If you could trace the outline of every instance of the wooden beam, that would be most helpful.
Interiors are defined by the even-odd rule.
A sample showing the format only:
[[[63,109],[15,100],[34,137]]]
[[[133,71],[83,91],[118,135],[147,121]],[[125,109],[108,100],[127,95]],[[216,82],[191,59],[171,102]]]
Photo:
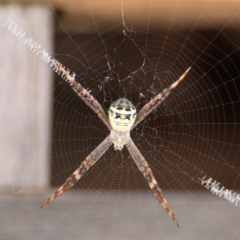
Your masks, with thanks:
[[[0,124],[1,128],[0,139],[0,177],[1,175],[0,189],[31,188],[41,188],[49,185],[50,175],[50,158],[49,154],[50,150],[51,116],[52,82],[52,69],[35,55],[12,34],[7,28],[2,26],[0,38],[1,65],[0,78],[1,83],[0,94],[1,109],[0,114]],[[13,5],[4,5],[0,7],[0,22],[3,23],[10,17],[30,36],[46,48],[50,53],[53,49],[52,44],[52,10],[47,6],[32,5],[32,6]]]
[[[168,0],[170,1],[162,0],[108,0],[37,0],[36,2],[52,6],[53,11],[60,12],[58,30],[63,32],[64,30],[77,33],[95,33],[98,31],[119,31],[119,28],[123,28],[122,25],[122,13],[124,13],[124,18],[127,25],[129,26],[133,25],[135,29],[144,28],[147,23],[150,22],[152,26],[155,25],[168,28],[186,28],[190,29],[195,28],[209,28],[213,27],[217,28],[222,26],[229,22],[233,24],[239,25],[240,19],[240,15],[238,12],[240,8],[240,0]],[[3,2],[19,2],[28,4],[32,3],[32,0],[6,0]]]

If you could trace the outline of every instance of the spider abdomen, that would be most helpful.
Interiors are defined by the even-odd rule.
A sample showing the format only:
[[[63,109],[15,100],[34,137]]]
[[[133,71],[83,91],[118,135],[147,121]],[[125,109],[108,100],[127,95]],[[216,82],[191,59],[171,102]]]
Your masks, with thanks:
[[[135,106],[127,99],[125,98],[121,98],[119,99],[113,103],[111,105],[109,109],[108,114],[109,120],[112,127],[114,129],[117,131],[122,132],[129,131],[133,125],[135,121],[136,117],[136,110]]]

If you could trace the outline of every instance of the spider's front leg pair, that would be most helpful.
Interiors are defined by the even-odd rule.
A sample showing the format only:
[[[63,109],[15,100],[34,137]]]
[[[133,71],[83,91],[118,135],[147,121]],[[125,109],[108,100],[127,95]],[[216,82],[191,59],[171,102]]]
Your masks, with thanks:
[[[54,194],[47,199],[41,207],[45,206],[75,184],[84,174],[90,167],[94,165],[97,161],[107,150],[113,143],[116,150],[122,150],[125,144],[133,159],[147,181],[155,196],[162,206],[167,212],[174,222],[179,226],[175,216],[162,193],[162,192],[155,179],[151,170],[146,161],[130,137],[130,131],[147,116],[162,103],[169,94],[185,76],[190,69],[189,67],[178,80],[169,87],[165,89],[142,108],[136,117],[136,109],[130,101],[124,98],[119,99],[110,106],[108,119],[103,109],[96,99],[71,76],[68,73],[62,65],[56,60],[56,65],[64,76],[64,78],[78,95],[99,117],[112,133],[83,161],[79,167],[65,182]]]

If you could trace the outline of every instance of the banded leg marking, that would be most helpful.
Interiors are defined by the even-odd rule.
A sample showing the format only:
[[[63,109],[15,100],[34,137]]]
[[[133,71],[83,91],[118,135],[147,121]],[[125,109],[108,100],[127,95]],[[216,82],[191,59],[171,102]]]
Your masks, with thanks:
[[[169,215],[174,222],[179,227],[178,221],[177,220],[173,212],[167,202],[156,180],[153,175],[152,171],[148,165],[146,161],[132,140],[130,140],[126,145],[127,148],[130,154],[134,160],[140,171],[141,171],[149,185],[154,194],[156,198]]]
[[[45,206],[56,198],[60,195],[63,194],[66,190],[70,188],[83,176],[85,172],[87,172],[90,167],[94,165],[97,161],[107,150],[112,144],[109,135],[91,154],[83,161],[79,167],[65,182],[60,188],[45,201],[41,207],[41,208]]]
[[[136,120],[132,128],[132,129],[134,128],[147,116],[162,103],[171,92],[184,78],[191,68],[189,67],[180,77],[180,78],[167,88],[162,91],[161,93],[156,96],[143,107],[139,112],[136,118]]]
[[[57,66],[62,73],[65,77],[65,79],[69,84],[72,88],[77,94],[98,116],[104,123],[108,128],[110,130],[112,129],[107,116],[101,105],[99,103],[86,89],[82,87],[82,85],[73,78],[65,69],[62,65],[61,63],[60,63],[55,59]]]

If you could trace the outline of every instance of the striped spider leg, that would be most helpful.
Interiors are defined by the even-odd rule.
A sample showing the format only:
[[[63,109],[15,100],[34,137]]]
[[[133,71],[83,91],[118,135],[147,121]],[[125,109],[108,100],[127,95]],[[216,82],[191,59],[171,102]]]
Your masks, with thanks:
[[[82,87],[82,85],[73,78],[65,69],[62,65],[63,64],[59,63],[55,58],[55,64],[56,62],[57,66],[64,76],[64,80],[67,81],[72,88],[77,94],[86,104],[88,106],[93,110],[108,128],[110,130],[113,128],[111,127],[108,119],[102,107],[99,103],[86,89]]]
[[[135,162],[139,169],[141,171],[154,194],[156,198],[169,215],[178,227],[179,227],[178,221],[177,220],[173,212],[167,202],[156,180],[153,175],[152,171],[148,165],[148,164],[136,146],[132,140],[130,140],[126,145],[127,148],[131,156]]]
[[[60,188],[45,201],[41,207],[41,208],[45,206],[56,198],[60,195],[64,193],[67,189],[71,188],[89,169],[89,168],[95,164],[98,160],[107,150],[112,144],[109,135],[98,147],[93,150],[81,164],[77,170],[70,176]]]
[[[189,67],[178,80],[169,87],[164,90],[143,107],[137,115],[136,113],[136,109],[132,103],[126,98],[121,98],[112,103],[108,111],[108,119],[103,109],[96,99],[73,78],[57,60],[55,60],[57,65],[63,76],[64,80],[66,80],[82,100],[95,112],[108,128],[110,131],[110,135],[83,161],[79,167],[65,182],[54,194],[47,199],[41,207],[45,206],[74,185],[84,174],[90,167],[94,165],[97,161],[107,150],[113,143],[114,149],[121,151],[125,145],[139,169],[143,174],[154,194],[162,206],[167,212],[174,222],[179,227],[178,223],[174,214],[163,195],[161,190],[154,177],[152,171],[138,149],[135,145],[130,136],[130,131],[147,116],[163,102],[163,101],[185,76],[190,69]]]
[[[162,91],[161,93],[156,96],[145,105],[139,112],[137,116],[133,126],[132,129],[134,128],[143,120],[155,109],[163,102],[170,93],[184,78],[191,68],[190,66],[180,77],[180,78],[167,88]]]

